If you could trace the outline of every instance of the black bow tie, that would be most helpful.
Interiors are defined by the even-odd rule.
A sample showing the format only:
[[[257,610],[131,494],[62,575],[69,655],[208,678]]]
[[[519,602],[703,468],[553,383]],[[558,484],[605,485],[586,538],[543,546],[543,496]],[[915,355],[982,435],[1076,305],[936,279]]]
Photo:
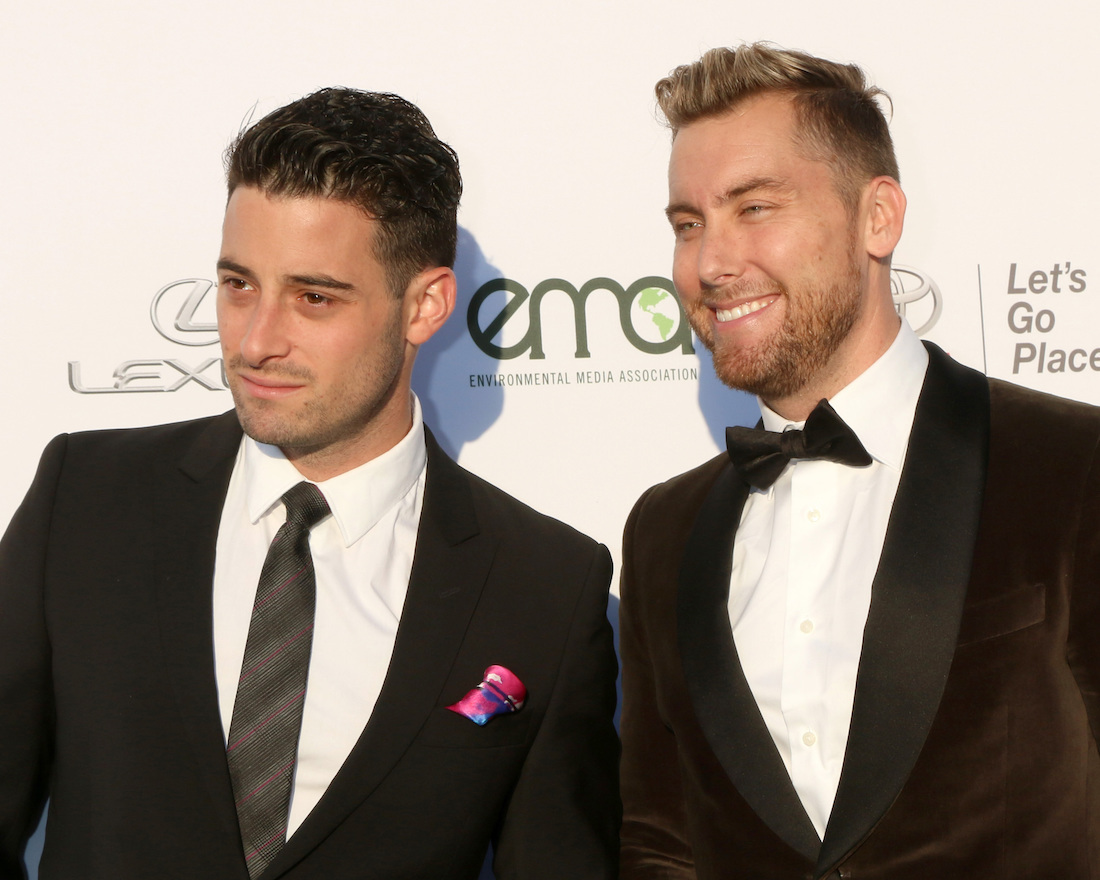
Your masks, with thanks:
[[[789,462],[794,459],[824,459],[862,468],[871,464],[872,459],[849,426],[844,422],[827,401],[823,399],[810,414],[803,429],[778,432],[737,426],[726,428],[727,450],[734,467],[752,487],[763,490],[772,485]]]

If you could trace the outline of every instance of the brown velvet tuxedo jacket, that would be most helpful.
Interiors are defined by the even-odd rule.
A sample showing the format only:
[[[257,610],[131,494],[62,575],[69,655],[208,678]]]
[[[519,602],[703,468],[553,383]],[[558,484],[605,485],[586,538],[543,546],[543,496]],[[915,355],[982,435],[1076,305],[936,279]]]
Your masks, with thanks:
[[[47,795],[50,801],[40,880],[248,880],[227,768],[214,674],[211,598],[217,524],[242,432],[233,413],[216,418],[159,427],[61,436],[49,445],[31,490],[0,544],[0,878],[22,878],[21,849]],[[617,739],[613,725],[616,665],[606,607],[611,558],[604,547],[523,505],[457,466],[429,435],[426,489],[410,584],[385,685],[363,734],[323,797],[262,877],[292,880],[461,880],[476,878],[492,838],[501,878],[614,878],[618,851]],[[526,706],[481,727],[445,708],[478,684],[491,663],[510,667],[529,689]]]
[[[864,880],[1093,880],[1100,877],[1100,561],[1100,410],[987,379],[930,346],[930,361],[873,589],[858,675],[850,735],[836,799],[823,842],[819,840],[790,782],[738,662],[726,606],[735,531],[748,491],[724,455],[649,491],[637,503],[626,529],[620,617],[623,675],[623,880],[678,878],[776,880],[829,877]]]

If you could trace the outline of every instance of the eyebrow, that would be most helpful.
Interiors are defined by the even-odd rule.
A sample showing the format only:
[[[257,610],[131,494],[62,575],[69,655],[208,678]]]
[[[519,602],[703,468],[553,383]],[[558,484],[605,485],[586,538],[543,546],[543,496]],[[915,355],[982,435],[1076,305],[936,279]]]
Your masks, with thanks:
[[[341,281],[327,274],[312,274],[296,275],[284,276],[284,281],[296,285],[308,287],[318,287],[335,290],[354,290],[356,286],[348,282]]]
[[[748,180],[726,191],[718,200],[718,204],[722,205],[739,198],[755,190],[787,188],[787,184],[777,178],[765,176],[759,176]],[[665,210],[666,217],[671,221],[672,217],[677,214],[698,214],[699,210],[692,204],[682,202],[678,203],[671,203]]]
[[[313,287],[334,290],[355,290],[355,285],[338,279],[327,274],[320,273],[318,274],[296,274],[285,276],[282,282],[300,286]],[[246,267],[230,259],[222,258],[217,261],[216,268],[220,271],[227,271],[253,278],[254,273]]]
[[[225,271],[243,275],[251,276],[252,273],[246,267],[227,258],[220,258],[217,262],[216,267],[218,271]]]

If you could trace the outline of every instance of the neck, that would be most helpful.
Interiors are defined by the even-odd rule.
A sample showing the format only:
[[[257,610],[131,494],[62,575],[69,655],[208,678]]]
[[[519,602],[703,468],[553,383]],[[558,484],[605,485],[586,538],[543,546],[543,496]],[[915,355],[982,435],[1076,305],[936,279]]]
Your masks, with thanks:
[[[374,413],[360,430],[342,439],[310,447],[280,447],[281,451],[303,477],[318,483],[338,476],[377,458],[396,446],[410,431],[413,423],[413,408],[411,394],[406,388],[405,393],[397,395],[390,406]]]
[[[834,354],[826,366],[790,395],[768,399],[762,398],[767,406],[787,420],[794,422],[804,421],[821,399],[831,399],[870,367],[890,348],[901,326],[901,321],[890,302],[890,312],[881,319],[869,322],[865,329],[853,330]]]

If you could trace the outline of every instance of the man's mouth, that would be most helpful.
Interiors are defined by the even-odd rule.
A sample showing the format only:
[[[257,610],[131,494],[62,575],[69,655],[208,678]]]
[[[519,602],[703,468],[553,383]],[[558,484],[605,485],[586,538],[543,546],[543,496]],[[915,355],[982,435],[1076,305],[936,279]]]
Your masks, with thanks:
[[[736,320],[766,307],[774,301],[774,297],[748,301],[728,309],[714,308],[714,312],[716,319],[719,323],[723,323]]]
[[[254,374],[248,375],[238,372],[238,376],[242,381],[243,388],[249,392],[251,396],[269,399],[277,399],[293,393],[301,388],[303,383],[299,380]]]

